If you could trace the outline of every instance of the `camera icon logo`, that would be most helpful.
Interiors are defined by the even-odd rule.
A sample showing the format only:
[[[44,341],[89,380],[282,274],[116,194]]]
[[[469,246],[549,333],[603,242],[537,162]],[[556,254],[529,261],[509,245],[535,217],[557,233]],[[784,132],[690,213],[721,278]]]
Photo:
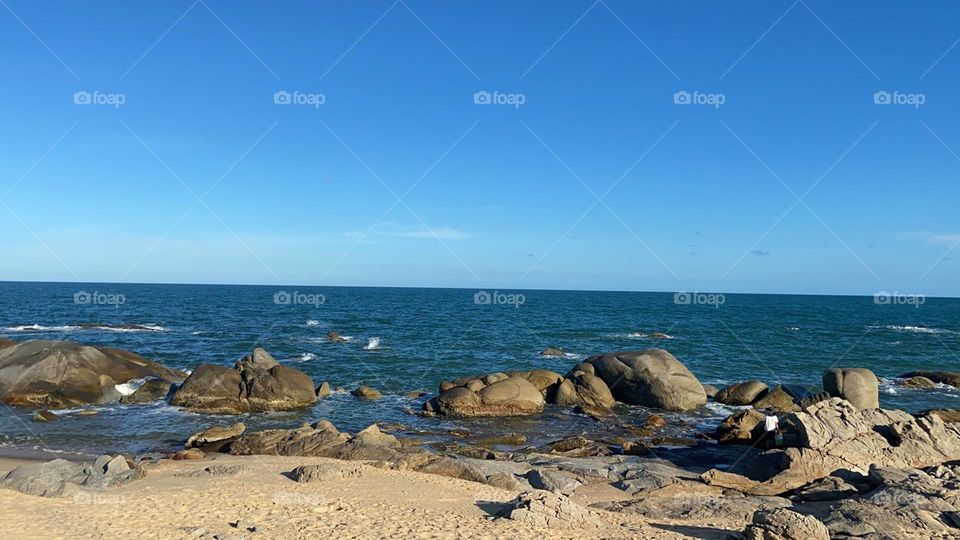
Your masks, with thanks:
[[[283,105],[292,103],[292,97],[290,93],[282,90],[274,93],[273,100],[274,104]]]
[[[492,103],[492,96],[490,92],[484,91],[479,91],[474,94],[473,98],[474,104],[480,105],[484,105]]]
[[[693,298],[693,294],[686,292],[678,292],[674,294],[674,303],[678,305],[691,305]]]
[[[874,303],[878,305],[890,305],[893,295],[885,291],[880,291],[874,295]]]
[[[277,305],[290,305],[292,301],[292,295],[285,291],[279,291],[274,294],[274,303]]]
[[[479,291],[474,294],[474,303],[478,305],[487,305],[491,304],[492,300],[492,295],[485,291]]]
[[[85,91],[79,91],[73,94],[73,100],[74,104],[81,105],[86,105],[92,103],[92,93]]]
[[[673,94],[673,100],[674,104],[683,105],[692,104],[691,94],[686,91],[679,91]]]
[[[92,299],[92,295],[85,291],[80,291],[74,294],[74,303],[78,305],[86,305],[90,304]]]
[[[874,104],[882,105],[891,104],[892,102],[892,96],[890,92],[884,91],[875,92],[873,98]]]

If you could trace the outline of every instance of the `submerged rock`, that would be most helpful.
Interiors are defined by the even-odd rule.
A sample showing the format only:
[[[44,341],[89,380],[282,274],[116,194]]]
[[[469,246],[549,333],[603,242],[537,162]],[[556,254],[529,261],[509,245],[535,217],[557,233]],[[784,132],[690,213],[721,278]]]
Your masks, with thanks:
[[[900,381],[899,385],[906,388],[916,388],[923,389],[936,388],[938,384],[926,377],[920,376],[916,376]]]
[[[565,353],[561,349],[552,347],[548,347],[539,353],[540,356],[545,357],[565,357]]]
[[[683,364],[667,351],[660,349],[610,353],[591,357],[584,362],[594,366],[596,375],[608,385],[614,397],[619,401],[669,410],[684,411],[692,410],[703,406],[707,400],[706,394],[700,382]]]
[[[35,422],[40,422],[42,423],[55,421],[59,419],[59,415],[47,410],[39,410],[34,413],[31,419]]]
[[[195,411],[216,414],[236,414],[251,412],[289,410],[311,405],[317,401],[312,379],[302,371],[280,364],[265,350],[258,348],[236,363],[233,369],[220,365],[202,364],[196,368],[171,397],[171,404]]]
[[[62,341],[28,341],[0,348],[0,401],[13,405],[53,408],[64,408],[112,401],[121,397],[115,386],[134,379],[155,378],[170,382],[182,381],[186,374],[141,357],[131,352],[115,348],[97,347]]]
[[[823,384],[825,391],[832,396],[844,399],[859,409],[874,409],[879,408],[879,400],[878,379],[872,371],[862,368],[834,368],[825,372],[823,376]]]
[[[352,393],[350,394],[361,399],[372,400],[377,400],[382,398],[382,394],[377,390],[371,387],[367,386],[361,386],[350,392]]]
[[[900,376],[900,378],[924,377],[936,383],[944,384],[956,387],[960,387],[960,372],[936,371],[913,371]]]
[[[150,379],[131,394],[120,398],[120,402],[124,404],[142,404],[165,399],[171,391],[174,383],[160,379]]]

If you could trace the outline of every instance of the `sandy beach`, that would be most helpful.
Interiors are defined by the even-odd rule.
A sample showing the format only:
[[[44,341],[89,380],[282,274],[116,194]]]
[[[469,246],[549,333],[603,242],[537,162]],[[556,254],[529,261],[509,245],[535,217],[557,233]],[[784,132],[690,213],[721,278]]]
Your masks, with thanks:
[[[202,461],[163,461],[147,466],[147,477],[126,486],[107,490],[84,490],[73,496],[56,499],[24,495],[11,490],[0,490],[0,504],[5,510],[5,533],[0,535],[7,538],[156,538],[285,538],[296,539],[321,538],[553,538],[639,538],[662,539],[687,538],[722,538],[743,528],[743,522],[707,523],[647,522],[637,516],[594,510],[599,526],[572,530],[535,528],[520,522],[490,517],[500,505],[518,494],[482,484],[422,473],[379,469],[364,463],[362,477],[300,484],[283,475],[298,466],[319,463],[348,464],[334,459],[302,457],[210,455]],[[626,498],[623,493],[605,484],[579,489],[572,499],[582,504]],[[203,470],[210,466],[240,467],[234,474],[211,474]],[[26,460],[0,458],[0,470],[5,472]]]

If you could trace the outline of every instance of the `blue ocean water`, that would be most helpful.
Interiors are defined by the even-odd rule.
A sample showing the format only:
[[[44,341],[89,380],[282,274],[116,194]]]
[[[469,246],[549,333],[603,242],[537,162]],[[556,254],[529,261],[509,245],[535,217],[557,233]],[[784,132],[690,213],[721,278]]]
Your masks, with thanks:
[[[358,430],[375,421],[401,423],[403,431],[431,439],[453,429],[485,434],[519,431],[543,440],[604,429],[592,420],[552,406],[542,415],[522,419],[450,420],[414,416],[424,400],[403,397],[411,389],[434,393],[442,379],[510,369],[548,369],[562,373],[590,354],[655,347],[668,349],[704,382],[716,385],[756,378],[771,383],[818,385],[823,371],[831,367],[867,367],[886,379],[914,369],[960,370],[960,299],[927,298],[923,303],[876,303],[872,297],[851,297],[727,294],[722,303],[664,293],[517,290],[509,291],[444,289],[113,284],[0,283],[0,336],[16,339],[58,339],[123,348],[179,369],[190,370],[200,363],[230,364],[257,346],[267,349],[282,363],[299,368],[320,382],[351,389],[362,384],[380,389],[387,397],[374,403],[339,393],[309,409],[295,412],[246,415],[242,419],[250,428],[294,426],[323,416],[345,430]],[[177,447],[194,430],[235,419],[189,413],[161,403],[142,406],[104,405],[97,416],[64,415],[59,421],[45,424],[30,422],[31,411],[0,407],[0,445],[94,452],[106,450],[144,451]],[[925,390],[902,389],[884,379],[881,389],[881,405],[914,411],[932,407],[960,407],[960,390],[947,387]],[[673,427],[688,435],[716,424],[731,408],[713,404],[695,413],[667,415]],[[626,421],[647,415],[646,408],[621,406],[618,411]],[[547,346],[563,348],[567,358],[542,358],[538,353]],[[346,344],[331,343],[324,337],[331,330],[350,338]]]

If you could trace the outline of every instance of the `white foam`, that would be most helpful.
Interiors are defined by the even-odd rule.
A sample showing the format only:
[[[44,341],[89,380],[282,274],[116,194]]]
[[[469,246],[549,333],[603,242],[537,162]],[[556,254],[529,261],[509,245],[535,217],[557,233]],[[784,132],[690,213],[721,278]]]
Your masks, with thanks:
[[[363,347],[366,350],[376,350],[380,348],[380,344],[381,340],[379,337],[369,337],[367,345]]]
[[[68,332],[77,330],[81,327],[71,325],[55,326],[46,326],[35,324],[30,325],[21,325],[4,328],[6,331],[15,332]]]
[[[315,327],[320,325],[320,321],[314,320],[307,320],[305,324],[305,326],[310,327]]]
[[[9,332],[71,332],[85,330],[120,332],[166,332],[168,329],[162,326],[153,324],[133,325],[133,327],[128,327],[105,325],[93,325],[89,326],[69,325],[47,326],[36,324],[22,325],[7,327],[4,329]]]
[[[883,329],[893,331],[911,333],[934,334],[956,334],[960,333],[956,331],[946,329],[905,325],[888,325],[880,326],[874,325],[867,327],[873,329]]]
[[[143,385],[146,381],[146,379],[139,378],[141,379],[132,379],[124,383],[119,384],[115,385],[115,389],[123,396],[128,396],[132,394]]]
[[[302,362],[311,361],[315,359],[316,357],[314,354],[310,353],[304,353],[300,355],[300,357],[296,360]]]

